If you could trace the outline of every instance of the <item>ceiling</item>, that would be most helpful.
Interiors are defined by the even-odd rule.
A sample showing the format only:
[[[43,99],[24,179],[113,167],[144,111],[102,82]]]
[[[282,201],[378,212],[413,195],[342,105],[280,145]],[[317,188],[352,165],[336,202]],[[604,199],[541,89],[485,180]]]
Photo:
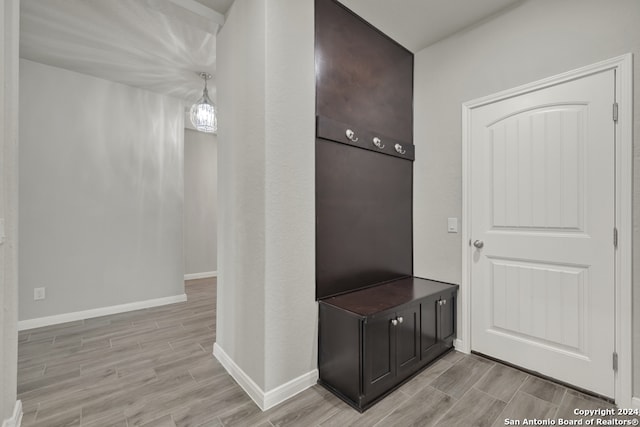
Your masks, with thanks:
[[[172,96],[193,102],[202,94],[203,82],[196,72],[205,71],[214,75],[209,94],[215,97],[215,84],[216,34],[219,27],[224,21],[225,16],[191,0],[21,0],[20,54],[23,58]],[[208,0],[222,7],[233,0]]]
[[[523,1],[523,0],[399,0],[392,1],[385,0],[339,0],[346,6],[396,41],[411,51],[416,52],[465,28],[482,21],[503,10]]]
[[[226,14],[226,13],[230,7],[234,0],[195,0],[198,2],[222,14]]]
[[[216,34],[234,0],[21,0],[21,13],[20,56],[26,59],[87,74],[183,99],[189,103],[194,102],[202,94],[202,81],[198,75],[198,71],[206,71],[214,76],[210,84],[210,94],[215,100]],[[340,0],[347,6],[404,46],[415,52],[464,28],[470,26],[522,1],[518,0]]]

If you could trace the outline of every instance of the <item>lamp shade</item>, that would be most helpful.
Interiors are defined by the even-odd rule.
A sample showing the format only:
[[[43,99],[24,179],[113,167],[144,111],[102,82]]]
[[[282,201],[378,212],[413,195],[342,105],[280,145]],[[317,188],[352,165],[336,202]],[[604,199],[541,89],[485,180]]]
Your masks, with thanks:
[[[198,131],[209,133],[215,133],[217,130],[217,120],[215,107],[208,95],[207,84],[206,82],[211,76],[205,73],[201,73],[201,77],[205,80],[205,84],[202,97],[197,102],[193,104],[190,110],[190,118],[193,125]]]

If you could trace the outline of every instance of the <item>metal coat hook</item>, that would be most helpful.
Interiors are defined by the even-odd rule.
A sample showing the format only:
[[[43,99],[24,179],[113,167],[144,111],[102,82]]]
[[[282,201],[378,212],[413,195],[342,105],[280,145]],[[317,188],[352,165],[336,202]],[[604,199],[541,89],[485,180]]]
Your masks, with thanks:
[[[357,142],[359,138],[355,136],[355,132],[353,130],[349,129],[347,129],[345,133],[346,137],[351,141],[353,142]]]
[[[406,154],[406,150],[404,150],[401,144],[395,144],[395,149],[398,153],[403,155]]]
[[[377,148],[382,149],[386,146],[382,143],[382,142],[380,138],[376,137],[373,138],[373,143]]]

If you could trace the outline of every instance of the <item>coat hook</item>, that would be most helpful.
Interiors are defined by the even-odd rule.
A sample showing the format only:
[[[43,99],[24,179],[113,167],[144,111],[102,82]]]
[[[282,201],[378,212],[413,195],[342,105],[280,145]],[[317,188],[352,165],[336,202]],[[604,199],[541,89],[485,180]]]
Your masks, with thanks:
[[[373,144],[380,149],[384,149],[385,145],[382,142],[380,138],[376,137],[374,137],[373,140]]]
[[[347,129],[345,133],[347,138],[351,141],[353,142],[357,142],[359,138],[355,136],[355,132],[353,130],[349,129]]]
[[[404,150],[401,144],[395,144],[395,150],[400,154],[404,155],[406,152],[406,150]]]

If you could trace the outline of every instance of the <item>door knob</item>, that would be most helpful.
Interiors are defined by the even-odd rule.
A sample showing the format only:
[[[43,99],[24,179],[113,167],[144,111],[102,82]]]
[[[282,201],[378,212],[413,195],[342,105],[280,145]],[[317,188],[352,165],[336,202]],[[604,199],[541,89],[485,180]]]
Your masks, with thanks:
[[[403,323],[403,317],[398,317],[397,319],[398,323],[401,323],[399,324]]]
[[[483,241],[479,240],[475,240],[473,243],[474,246],[479,249],[483,248],[484,245]]]
[[[398,320],[397,319],[393,319],[392,318],[391,323],[393,326],[397,326],[398,322]]]

